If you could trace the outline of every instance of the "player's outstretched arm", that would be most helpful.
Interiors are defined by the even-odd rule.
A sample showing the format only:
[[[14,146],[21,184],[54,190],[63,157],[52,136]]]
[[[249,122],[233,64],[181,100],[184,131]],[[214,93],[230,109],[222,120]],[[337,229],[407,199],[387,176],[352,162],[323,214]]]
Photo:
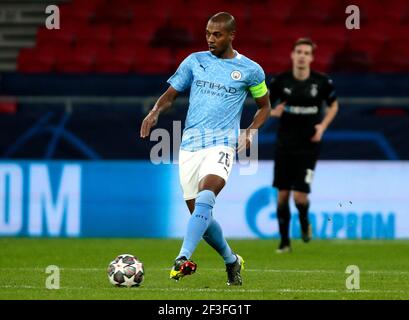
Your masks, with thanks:
[[[282,114],[284,110],[286,103],[285,101],[278,104],[271,110],[270,115],[271,117],[275,117],[277,118],[281,117]]]
[[[254,117],[252,122],[243,134],[239,137],[238,146],[238,152],[247,149],[250,145],[252,141],[253,136],[257,129],[258,129],[266,122],[270,115],[271,111],[271,106],[268,92],[263,96],[255,99],[258,109]]]
[[[317,142],[321,141],[323,134],[335,117],[337,113],[339,108],[337,100],[336,100],[332,102],[330,106],[326,108],[326,114],[321,123],[316,125],[315,127],[316,131],[314,135],[311,139],[312,140],[310,141]]]
[[[255,101],[258,107],[258,109],[255,115],[254,116],[253,121],[248,128],[248,130],[253,129],[258,129],[266,122],[269,117],[271,110],[271,106],[269,97],[269,93],[267,92],[264,96],[257,98],[255,98]]]
[[[177,97],[179,93],[171,86],[169,86],[165,93],[159,98],[152,109],[149,113],[144,119],[141,126],[140,131],[140,137],[143,138],[149,136],[151,128],[155,126],[157,123],[159,115],[161,112],[171,107],[171,106]]]

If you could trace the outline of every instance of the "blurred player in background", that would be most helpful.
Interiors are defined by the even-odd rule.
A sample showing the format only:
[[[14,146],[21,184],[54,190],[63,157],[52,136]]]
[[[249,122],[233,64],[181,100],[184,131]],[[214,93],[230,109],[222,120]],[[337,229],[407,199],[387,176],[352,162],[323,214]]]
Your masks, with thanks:
[[[184,129],[179,157],[179,166],[180,180],[185,200],[191,214],[181,250],[177,256],[170,273],[170,278],[177,280],[186,275],[194,273],[197,266],[190,258],[202,237],[211,246],[223,257],[226,268],[228,285],[242,285],[241,271],[244,261],[239,255],[233,252],[224,238],[222,229],[213,216],[212,212],[218,193],[223,189],[230,174],[235,154],[243,104],[249,91],[259,108],[255,115],[252,123],[238,139],[238,152],[244,150],[250,146],[253,131],[250,129],[258,129],[268,118],[271,110],[264,72],[259,65],[233,49],[232,42],[235,36],[235,18],[228,13],[222,12],[211,17],[207,23],[206,35],[209,51],[198,52],[190,55],[182,62],[176,72],[168,81],[170,85],[166,92],[160,97],[153,108],[143,121],[141,128],[141,137],[147,137],[152,127],[157,123],[159,114],[170,107],[180,93],[190,89],[189,107]]]
[[[338,112],[338,105],[334,88],[331,80],[328,76],[312,71],[310,67],[316,46],[310,39],[302,38],[295,42],[291,53],[292,65],[292,71],[283,73],[273,78],[270,84],[270,100],[272,105],[279,101],[278,105],[271,111],[271,116],[279,118],[278,139],[275,156],[274,177],[273,186],[278,189],[277,214],[281,239],[277,253],[291,252],[289,233],[290,217],[289,198],[292,190],[295,204],[299,212],[299,219],[301,227],[302,240],[308,243],[312,237],[312,229],[308,219],[309,201],[308,195],[310,191],[315,167],[320,149],[322,136]],[[322,116],[323,101],[328,105],[325,111],[325,116]]]

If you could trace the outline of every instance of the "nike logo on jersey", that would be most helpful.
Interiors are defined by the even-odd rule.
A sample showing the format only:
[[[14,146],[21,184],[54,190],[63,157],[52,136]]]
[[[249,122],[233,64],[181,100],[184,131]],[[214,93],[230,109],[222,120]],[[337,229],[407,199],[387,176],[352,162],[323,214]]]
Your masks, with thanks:
[[[290,88],[284,88],[284,93],[289,94],[287,95],[291,95],[292,92]]]

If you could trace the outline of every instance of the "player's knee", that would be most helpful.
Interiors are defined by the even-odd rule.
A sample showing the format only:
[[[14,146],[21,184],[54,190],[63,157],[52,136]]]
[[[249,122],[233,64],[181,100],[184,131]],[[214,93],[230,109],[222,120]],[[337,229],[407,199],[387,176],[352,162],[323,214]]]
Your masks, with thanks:
[[[301,208],[308,207],[309,204],[308,199],[305,201],[294,201],[295,205],[298,209]]]
[[[290,193],[289,191],[279,191],[278,198],[278,205],[284,205],[289,203],[289,199]]]
[[[215,201],[216,196],[214,192],[210,190],[203,190],[199,192],[195,202],[196,206],[206,206],[212,208],[214,207]]]
[[[294,201],[296,206],[304,206],[308,205],[309,202],[308,195],[307,193],[295,192],[294,195]]]

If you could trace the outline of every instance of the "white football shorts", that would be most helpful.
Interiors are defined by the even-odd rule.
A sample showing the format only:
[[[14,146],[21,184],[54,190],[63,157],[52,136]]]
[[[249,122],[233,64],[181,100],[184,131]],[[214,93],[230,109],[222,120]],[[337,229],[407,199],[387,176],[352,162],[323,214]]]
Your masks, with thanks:
[[[226,146],[216,146],[193,152],[187,151],[180,149],[179,156],[179,169],[180,183],[183,191],[183,195],[185,200],[195,199],[197,197],[199,184],[202,178],[210,174],[217,175],[224,179],[226,184],[234,162],[235,152],[233,148]]]

